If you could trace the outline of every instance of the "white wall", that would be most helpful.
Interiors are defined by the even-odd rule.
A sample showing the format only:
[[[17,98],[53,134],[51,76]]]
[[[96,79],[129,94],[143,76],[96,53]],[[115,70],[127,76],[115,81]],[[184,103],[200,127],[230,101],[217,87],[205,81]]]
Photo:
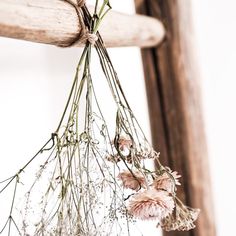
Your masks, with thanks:
[[[219,236],[232,235],[234,231],[236,207],[234,203],[236,192],[236,186],[235,182],[236,176],[235,168],[236,162],[236,153],[235,155],[236,140],[235,136],[236,132],[236,56],[236,16],[235,12],[236,6],[236,1],[232,0],[193,0],[194,15],[199,62],[202,74],[202,86],[206,127],[213,185],[213,191],[214,195],[218,234]]]

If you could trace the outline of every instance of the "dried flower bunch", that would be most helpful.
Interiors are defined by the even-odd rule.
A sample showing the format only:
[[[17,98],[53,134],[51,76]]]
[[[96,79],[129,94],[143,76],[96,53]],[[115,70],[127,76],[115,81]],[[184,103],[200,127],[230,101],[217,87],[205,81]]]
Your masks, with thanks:
[[[136,220],[152,220],[164,230],[189,230],[195,227],[194,222],[198,216],[199,210],[186,207],[176,196],[176,186],[180,185],[178,173],[166,167],[162,166],[159,160],[159,153],[155,152],[145,136],[128,103],[101,37],[97,30],[103,18],[110,8],[108,0],[103,0],[101,6],[98,10],[99,1],[97,0],[95,6],[94,14],[91,16],[85,5],[79,10],[89,35],[78,65],[74,80],[64,112],[57,128],[45,145],[13,176],[1,182],[2,187],[0,193],[4,192],[14,184],[13,195],[8,216],[0,232],[7,232],[7,235],[42,235],[83,236],[136,235],[141,234],[138,229],[133,230]],[[93,79],[94,75],[91,71],[91,57],[93,53],[93,44],[96,51],[107,83],[114,101],[114,130],[110,129],[100,105]],[[24,208],[20,210],[16,202],[24,177],[27,173],[28,167],[38,161],[40,166],[36,172],[35,180],[27,190],[23,200]],[[147,160],[155,161],[159,166],[155,169],[147,168]],[[44,163],[40,162],[44,156]],[[16,216],[20,215],[20,221]]]

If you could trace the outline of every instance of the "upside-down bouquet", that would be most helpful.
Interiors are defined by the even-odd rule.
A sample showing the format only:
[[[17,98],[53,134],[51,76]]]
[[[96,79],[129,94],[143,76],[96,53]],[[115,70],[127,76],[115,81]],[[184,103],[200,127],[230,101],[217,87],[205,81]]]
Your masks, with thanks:
[[[14,175],[1,182],[1,194],[14,184],[9,214],[1,229],[0,233],[6,232],[10,235],[48,235],[77,236],[142,235],[138,229],[133,229],[139,220],[152,220],[158,226],[167,231],[174,230],[189,230],[195,227],[194,222],[198,216],[199,210],[185,206],[176,195],[177,186],[180,185],[178,173],[160,164],[159,153],[155,151],[149,143],[130,107],[121,86],[118,78],[98,30],[100,23],[110,8],[109,0],[103,0],[100,7],[98,7],[100,1],[96,0],[94,13],[91,15],[82,1],[77,4],[66,0],[75,7],[84,24],[84,37],[86,37],[86,43],[79,61],[72,87],[63,113],[57,128],[45,145]],[[94,86],[94,79],[97,80],[96,74],[91,71],[92,64],[91,59],[95,53],[98,57],[104,76],[98,80],[104,79],[110,92],[110,97],[114,102],[114,113],[111,109],[113,121],[113,129],[109,127],[100,99],[108,99],[97,95],[98,86]],[[19,210],[17,200],[23,180],[34,161],[39,164],[35,177],[23,198],[24,207]],[[147,163],[151,161],[156,163],[156,167],[151,169]],[[17,214],[21,216],[19,221]]]

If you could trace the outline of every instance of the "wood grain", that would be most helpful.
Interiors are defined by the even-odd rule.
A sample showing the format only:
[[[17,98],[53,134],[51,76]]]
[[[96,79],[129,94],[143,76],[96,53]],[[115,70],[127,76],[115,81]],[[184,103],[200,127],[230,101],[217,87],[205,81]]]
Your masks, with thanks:
[[[64,46],[73,41],[78,35],[81,29],[77,15],[73,7],[61,0],[10,0],[0,1],[0,36],[8,37],[18,39],[26,40],[34,42],[49,44]],[[128,15],[111,11],[110,11],[101,26],[100,31],[101,34],[107,47],[134,46],[145,47],[154,46],[161,42],[164,36],[164,28],[161,22],[154,18],[138,15]],[[74,46],[80,46],[84,44],[85,40],[83,37]],[[91,12],[93,7],[90,7]]]
[[[186,232],[164,232],[164,236],[216,236],[214,217],[209,169],[202,111],[201,106],[201,98],[199,82],[199,75],[195,58],[194,47],[194,36],[192,28],[190,0],[136,0],[137,13],[145,14],[160,19],[164,24],[166,28],[166,37],[163,43],[158,47],[151,49],[143,49],[142,54],[148,98],[152,135],[153,144],[161,153],[161,160],[164,164],[181,173],[182,177],[182,186],[177,193],[183,201],[188,205],[202,209],[198,220],[196,229]]]

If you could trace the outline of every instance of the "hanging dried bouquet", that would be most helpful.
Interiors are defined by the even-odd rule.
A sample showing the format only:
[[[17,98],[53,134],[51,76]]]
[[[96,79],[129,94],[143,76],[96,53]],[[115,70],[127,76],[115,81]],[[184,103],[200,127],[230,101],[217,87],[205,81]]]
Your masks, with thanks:
[[[103,236],[116,235],[142,235],[138,228],[133,229],[139,220],[152,220],[164,230],[189,230],[195,227],[194,222],[198,216],[199,210],[185,206],[176,195],[177,186],[180,185],[178,173],[162,165],[159,160],[159,154],[150,145],[130,107],[121,86],[113,66],[98,30],[100,23],[110,8],[109,0],[103,0],[99,8],[99,0],[96,1],[93,15],[90,14],[83,1],[76,3],[66,0],[76,8],[80,21],[84,23],[83,35],[85,35],[86,41],[76,72],[73,84],[63,113],[58,126],[56,130],[45,144],[17,173],[1,182],[0,194],[4,194],[9,188],[13,193],[9,207],[8,215],[5,220],[1,219],[2,226],[0,234],[5,232],[9,235],[53,235],[92,236],[99,235]],[[94,54],[98,56],[104,77],[108,85],[111,97],[114,101],[115,109],[113,116],[115,130],[109,127],[97,94],[98,89],[94,84],[93,79],[98,79],[91,71],[91,58]],[[25,187],[23,178],[30,178],[31,166],[35,161],[39,165],[33,180],[20,202],[25,206],[20,209],[17,201],[18,197]],[[150,160],[158,164],[156,168],[148,168],[146,164]]]

